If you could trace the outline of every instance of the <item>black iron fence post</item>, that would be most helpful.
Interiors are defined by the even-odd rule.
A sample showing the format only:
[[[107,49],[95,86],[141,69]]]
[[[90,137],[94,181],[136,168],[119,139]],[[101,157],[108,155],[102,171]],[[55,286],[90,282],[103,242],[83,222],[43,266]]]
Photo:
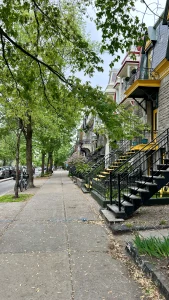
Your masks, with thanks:
[[[118,201],[119,211],[121,211],[121,194],[120,191],[121,193],[120,188],[120,174],[118,174]]]
[[[112,172],[110,172],[109,181],[109,189],[110,201],[111,206],[112,204]]]

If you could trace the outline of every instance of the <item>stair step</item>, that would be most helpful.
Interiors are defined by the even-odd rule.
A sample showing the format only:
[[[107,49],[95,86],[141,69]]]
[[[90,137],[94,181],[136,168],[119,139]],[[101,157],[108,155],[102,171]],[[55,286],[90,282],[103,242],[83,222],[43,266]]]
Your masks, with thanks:
[[[125,207],[133,207],[133,204],[125,200],[125,201],[122,202],[122,206]]]
[[[125,153],[127,155],[131,155],[136,153],[134,152],[136,151],[133,150],[129,151]]]
[[[104,175],[109,175],[111,173],[104,171],[100,173]]]
[[[125,220],[122,218],[116,218],[112,211],[111,211],[107,209],[104,209],[100,211],[102,215],[106,220],[108,223],[117,223],[122,222]]]
[[[85,187],[81,187],[81,189],[83,192],[84,193],[90,193],[89,190],[88,191]]]
[[[161,175],[160,171],[158,170],[154,170],[156,171],[150,171],[151,176],[154,175],[152,176],[157,176]]]
[[[93,180],[98,181],[102,181],[98,178],[93,178]]]
[[[106,178],[106,176],[102,175],[101,176],[100,174],[96,176],[99,178]]]
[[[92,187],[91,183],[90,185],[88,184],[84,184],[84,185],[87,189],[91,189]]]
[[[162,170],[167,170],[165,169],[169,168],[169,164],[158,164],[157,167],[157,169],[161,171]]]
[[[165,178],[164,177],[156,176],[152,176],[154,177],[147,175],[142,175],[142,177],[146,178],[148,182],[149,179],[150,181],[155,180],[165,180]]]
[[[114,170],[114,168],[107,168],[104,170],[109,171],[110,171],[110,172]]]
[[[127,160],[123,158],[119,158],[118,161],[120,162],[125,161]]]
[[[123,193],[123,197],[126,198],[128,198],[132,200],[141,200],[141,198],[140,197],[130,193]]]
[[[169,174],[169,170],[161,170],[159,171],[163,174]]]
[[[111,205],[109,204],[108,203],[107,208],[114,213],[117,218],[126,218],[126,214],[123,207],[121,207],[121,211],[119,211],[119,207],[115,204]]]
[[[115,161],[114,160],[113,165],[109,166],[112,167],[116,166],[122,163],[119,161]]]
[[[157,184],[155,183],[143,181],[136,181],[134,182],[140,184],[138,185],[152,186],[157,186]]]
[[[149,191],[145,189],[141,188],[133,187],[129,187],[130,190],[133,191],[140,193],[149,193]]]

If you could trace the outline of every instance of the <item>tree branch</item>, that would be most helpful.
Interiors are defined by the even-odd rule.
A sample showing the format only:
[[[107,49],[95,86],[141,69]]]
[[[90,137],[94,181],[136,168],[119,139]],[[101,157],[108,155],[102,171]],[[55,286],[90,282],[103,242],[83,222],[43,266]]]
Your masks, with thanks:
[[[1,26],[0,27],[0,31],[1,35],[2,35],[12,44],[18,49],[22,52],[27,56],[31,58],[38,63],[44,66],[48,69],[54,74],[63,82],[67,84],[72,87],[72,84],[60,73],[54,69],[46,63],[36,57],[30,53],[21,46],[8,36],[6,32],[3,30]]]
[[[40,35],[40,26],[38,18],[36,11],[36,8],[34,4],[34,14],[37,25],[37,56],[38,54],[39,47],[38,47]]]
[[[49,97],[48,99],[45,83],[43,77],[42,71],[40,63],[38,63],[40,74],[41,79],[43,87],[45,98],[50,106],[53,108],[56,113],[57,113],[58,117],[62,117],[61,118],[63,117],[59,114],[58,113],[56,109],[51,103],[49,100]]]
[[[15,84],[18,94],[21,98],[22,99],[19,88],[18,87],[17,81],[16,80],[12,72],[8,62],[6,58],[5,51],[5,41],[4,43],[2,32],[0,35],[1,37],[2,51],[3,58],[8,69],[11,75],[11,76],[13,79],[15,83]]]

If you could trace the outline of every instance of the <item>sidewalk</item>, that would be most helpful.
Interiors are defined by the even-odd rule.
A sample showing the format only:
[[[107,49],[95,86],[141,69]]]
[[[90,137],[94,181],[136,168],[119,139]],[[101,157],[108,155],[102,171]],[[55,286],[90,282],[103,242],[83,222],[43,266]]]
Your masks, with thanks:
[[[95,202],[89,194],[83,194],[81,190],[75,185],[67,175],[66,171],[59,170],[55,172],[50,179],[48,179],[31,199],[24,203],[9,203],[9,212],[11,207],[11,215],[3,216],[3,204],[0,208],[1,225],[0,252],[0,275],[1,279],[0,300],[101,300],[136,300],[140,299],[141,291],[137,284],[129,276],[126,268],[119,260],[113,259],[110,255],[108,250],[109,236],[110,233],[99,215],[99,208]]]

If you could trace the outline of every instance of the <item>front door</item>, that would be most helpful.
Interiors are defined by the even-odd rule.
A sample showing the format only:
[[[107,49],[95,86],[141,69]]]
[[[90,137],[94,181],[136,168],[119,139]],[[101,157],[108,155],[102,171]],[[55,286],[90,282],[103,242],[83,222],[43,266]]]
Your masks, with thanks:
[[[156,110],[153,110],[153,140],[156,139],[158,132],[158,109],[154,109]]]

